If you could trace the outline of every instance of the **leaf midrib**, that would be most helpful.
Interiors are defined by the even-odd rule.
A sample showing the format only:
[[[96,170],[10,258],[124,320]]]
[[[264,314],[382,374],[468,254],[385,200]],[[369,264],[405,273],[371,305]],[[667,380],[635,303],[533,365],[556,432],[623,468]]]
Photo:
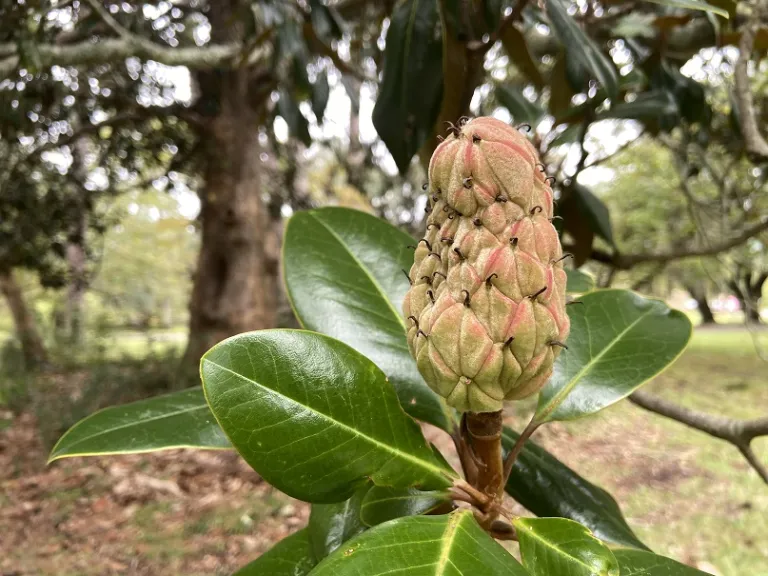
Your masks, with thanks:
[[[435,576],[443,576],[445,572],[445,567],[450,561],[450,553],[458,531],[459,525],[465,516],[465,512],[450,519],[443,534],[439,557],[435,567],[436,567]]]
[[[160,420],[208,408],[206,404],[184,409],[140,420],[132,420],[131,422],[114,427],[107,430],[102,430],[93,434],[83,437],[70,444],[70,448],[91,439],[104,434],[108,434],[119,430],[135,426],[142,426],[149,422]],[[62,437],[57,445],[78,428],[75,426]],[[52,452],[55,452],[56,446]]]
[[[581,565],[591,572],[595,569],[594,568],[580,559],[569,554],[542,537],[532,529],[524,524],[521,523],[527,534],[532,538],[546,547],[553,550],[558,555],[570,560],[574,563]],[[601,576],[608,573],[601,569]],[[591,538],[597,541],[593,536]]]
[[[405,332],[406,325],[404,320],[394,307],[383,288],[372,274],[368,270],[366,266],[357,257],[349,248],[340,236],[329,226],[320,219],[315,214],[311,213],[309,215],[332,235],[341,246],[359,267],[374,287],[392,313],[394,317]]]
[[[569,383],[558,392],[547,405],[545,409],[535,417],[536,421],[540,423],[544,422],[561,404],[564,399],[574,388],[581,378],[597,364],[605,354],[609,352],[624,336],[628,332],[636,326],[641,321],[654,312],[653,308],[643,313],[616,336],[600,353],[590,359],[582,368],[569,382]],[[585,323],[587,317],[585,313]]]
[[[354,435],[372,444],[381,448],[385,451],[391,453],[393,458],[398,457],[410,462],[427,471],[444,481],[451,477],[449,471],[431,464],[427,462],[382,442],[372,437],[362,433],[356,429],[344,423],[339,421],[315,408],[304,404],[293,398],[234,371],[211,360],[204,357],[201,362],[208,363],[245,381],[291,402],[313,413],[323,417],[333,425],[336,425]]]

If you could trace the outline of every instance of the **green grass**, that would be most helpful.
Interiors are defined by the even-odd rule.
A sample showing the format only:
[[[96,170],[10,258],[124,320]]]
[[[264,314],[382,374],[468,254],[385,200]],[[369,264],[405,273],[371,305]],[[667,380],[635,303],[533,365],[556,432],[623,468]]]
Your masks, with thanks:
[[[622,402],[592,417],[559,426],[569,439],[544,435],[546,446],[591,480],[605,487],[616,497],[635,532],[655,551],[689,562],[706,562],[715,567],[722,576],[768,576],[768,489],[733,446],[675,422],[647,412],[627,402]],[[694,409],[741,419],[765,416],[768,411],[768,365],[757,356],[750,334],[743,329],[702,329],[695,332],[691,345],[672,367],[646,386],[645,390]],[[754,442],[753,446],[761,461],[768,463],[768,441],[767,437]],[[768,331],[758,335],[768,346]]]
[[[751,329],[747,330],[742,326],[735,326],[706,328],[695,330],[690,345],[690,351],[700,353],[714,353],[726,356],[737,356],[756,357],[758,351],[768,358],[768,332],[765,328]]]

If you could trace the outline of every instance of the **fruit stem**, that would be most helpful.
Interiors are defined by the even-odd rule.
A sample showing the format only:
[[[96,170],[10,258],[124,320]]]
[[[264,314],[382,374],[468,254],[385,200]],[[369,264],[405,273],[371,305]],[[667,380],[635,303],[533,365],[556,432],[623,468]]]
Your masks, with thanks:
[[[487,413],[473,413],[469,412],[465,414],[467,440],[477,467],[477,475],[473,484],[475,488],[487,495],[493,500],[500,500],[503,493],[503,481],[504,477],[503,458],[501,441],[503,427],[501,411]]]

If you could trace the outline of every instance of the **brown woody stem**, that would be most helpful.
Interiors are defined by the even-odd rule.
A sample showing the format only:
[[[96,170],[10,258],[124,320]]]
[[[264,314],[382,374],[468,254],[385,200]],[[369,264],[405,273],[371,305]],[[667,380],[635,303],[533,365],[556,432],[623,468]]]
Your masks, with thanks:
[[[503,477],[502,489],[506,484],[510,475],[515,462],[516,461],[526,442],[530,437],[539,427],[540,423],[536,422],[534,416],[518,438],[512,449],[507,456],[504,462]]]
[[[475,457],[478,462],[477,478],[473,486],[493,499],[499,499],[503,493],[503,460],[501,440],[502,434],[502,411],[490,413],[466,413],[466,429],[470,446]]]

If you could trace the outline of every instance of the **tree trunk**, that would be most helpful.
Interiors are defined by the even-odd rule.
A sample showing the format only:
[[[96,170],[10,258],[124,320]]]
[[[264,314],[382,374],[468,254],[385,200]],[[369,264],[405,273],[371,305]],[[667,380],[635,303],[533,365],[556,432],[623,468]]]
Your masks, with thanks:
[[[768,272],[764,272],[760,274],[756,274],[753,281],[751,273],[747,283],[749,301],[751,305],[748,309],[748,322],[760,323],[762,321],[760,313],[760,308],[763,286],[768,279]]]
[[[88,192],[84,185],[88,175],[87,157],[88,151],[88,143],[86,138],[80,138],[75,141],[72,151],[74,176],[76,181],[82,185],[77,196],[80,204],[80,215],[69,237],[66,248],[66,257],[69,275],[68,281],[64,323],[67,342],[78,345],[82,343],[84,327],[84,299],[88,286],[86,264],[87,260],[85,246],[86,238],[87,218],[85,206]]]
[[[758,289],[754,288],[758,283],[751,283],[751,273],[748,272],[742,276],[740,273],[736,279],[728,282],[729,287],[738,300],[745,316],[745,323],[752,324],[760,323],[761,319],[759,311],[759,301],[762,284],[761,282]]]
[[[64,333],[67,340],[70,344],[79,344],[83,341],[84,318],[84,310],[83,301],[87,289],[86,268],[86,257],[83,245],[84,237],[84,225],[78,227],[82,235],[78,237],[81,241],[72,241],[67,244],[66,251],[66,258],[69,270],[69,280],[67,288],[64,323],[65,327]]]
[[[707,324],[716,324],[716,321],[707,300],[706,291],[702,290],[695,286],[691,285],[685,285],[686,289],[692,298],[696,301],[697,307],[701,315],[702,319],[701,323],[704,325]]]
[[[237,70],[218,70],[198,74],[201,97],[200,107],[208,112],[202,136],[206,153],[205,185],[200,193],[201,207],[202,240],[190,303],[189,341],[182,363],[182,385],[189,383],[188,378],[196,377],[199,359],[210,347],[229,336],[246,331],[272,327],[275,321],[277,261],[269,255],[268,242],[271,238],[266,210],[261,198],[259,124],[253,93],[249,91],[250,69],[244,67]],[[233,15],[237,1],[229,0],[211,4],[210,16],[213,41],[224,41],[238,34],[239,19]]]
[[[5,298],[12,315],[26,365],[30,370],[39,367],[47,362],[47,354],[36,325],[34,317],[26,305],[20,287],[16,281],[11,270],[0,270],[0,290]]]

